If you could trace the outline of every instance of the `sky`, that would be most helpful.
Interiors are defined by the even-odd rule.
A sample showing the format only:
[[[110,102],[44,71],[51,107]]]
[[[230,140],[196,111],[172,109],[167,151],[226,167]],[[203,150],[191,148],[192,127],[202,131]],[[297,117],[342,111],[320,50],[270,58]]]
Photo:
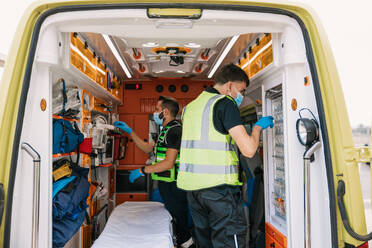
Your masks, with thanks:
[[[372,78],[370,72],[372,72],[372,45],[371,47],[372,35],[371,29],[372,21],[372,13],[371,15],[372,4],[372,0],[356,0],[352,1],[344,0],[298,0],[297,2],[305,3],[313,8],[320,18],[325,29],[333,51],[341,81],[350,122],[353,127],[361,124],[369,126],[372,124]],[[17,26],[17,24],[27,6],[31,4],[32,0],[13,0],[3,4],[0,10],[0,29],[2,33],[0,41],[0,53],[7,54]]]

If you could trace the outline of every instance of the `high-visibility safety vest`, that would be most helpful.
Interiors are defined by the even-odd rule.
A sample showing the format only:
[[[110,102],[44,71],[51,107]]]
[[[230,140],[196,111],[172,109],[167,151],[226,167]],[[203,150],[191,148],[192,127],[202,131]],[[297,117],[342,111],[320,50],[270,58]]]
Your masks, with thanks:
[[[184,108],[182,118],[182,137],[180,153],[180,165],[177,182],[177,187],[186,190],[196,190],[208,188],[224,184],[233,185],[243,185],[239,180],[238,158],[235,151],[235,144],[229,134],[227,135],[222,134],[215,129],[213,122],[213,110],[216,103],[226,97],[230,98],[235,103],[234,99],[228,96],[203,91],[198,97]]]
[[[172,121],[172,124],[164,127],[161,132],[156,143],[155,150],[155,161],[152,163],[155,164],[162,161],[166,158],[166,153],[167,149],[166,144],[166,137],[170,129],[176,127],[181,127],[181,124],[177,121]],[[152,173],[152,179],[154,180],[158,180],[168,182],[172,182],[176,180],[177,175],[179,167],[179,161],[180,155],[179,150],[177,156],[175,163],[175,165],[170,169],[166,171],[162,172]]]

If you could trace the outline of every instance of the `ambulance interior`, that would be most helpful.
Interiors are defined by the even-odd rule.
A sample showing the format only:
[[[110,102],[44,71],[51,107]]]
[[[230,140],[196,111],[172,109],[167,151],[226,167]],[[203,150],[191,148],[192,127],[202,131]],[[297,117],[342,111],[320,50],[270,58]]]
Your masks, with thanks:
[[[53,134],[52,119],[62,119],[76,123],[80,130],[92,145],[91,155],[79,150],[78,166],[89,169],[88,179],[91,184],[86,208],[89,216],[63,247],[173,247],[171,217],[158,202],[157,183],[148,175],[130,183],[128,179],[131,170],[153,163],[154,153],[146,154],[136,147],[131,137],[112,125],[116,120],[124,121],[146,142],[156,141],[160,130],[152,118],[159,95],[176,97],[181,109],[194,99],[207,87],[212,86],[214,77],[221,67],[230,63],[240,66],[250,78],[240,110],[243,123],[249,134],[253,125],[261,116],[272,115],[275,120],[275,128],[265,130],[261,136],[259,149],[252,159],[239,154],[242,171],[243,196],[247,206],[247,219],[250,224],[250,241],[260,247],[300,247],[303,243],[304,234],[297,225],[303,225],[302,156],[305,148],[298,142],[295,126],[299,109],[308,108],[317,116],[317,109],[303,32],[298,22],[289,16],[267,13],[205,9],[199,13],[179,18],[164,18],[146,9],[117,9],[58,13],[47,18],[41,27],[31,80],[30,91],[37,96],[36,85],[45,85],[48,96],[49,130]],[[41,172],[40,208],[41,212],[40,224],[48,227],[49,239],[39,235],[39,243],[49,243],[55,223],[51,221],[53,200],[51,190],[55,182],[55,162],[66,158],[76,162],[77,156],[75,152],[45,155],[49,164],[48,172]],[[312,202],[312,207],[319,209],[328,209],[327,197],[328,193],[325,168],[313,173],[321,180],[311,188],[321,200]],[[327,231],[313,230],[313,247],[321,247],[331,239]],[[20,180],[28,174],[20,168],[17,172],[16,191],[21,192]],[[316,218],[329,220],[329,211],[313,212]],[[324,153],[318,152],[315,163],[324,164]],[[22,221],[19,216],[13,216],[15,226]],[[60,115],[63,108],[71,115],[65,117]],[[15,197],[13,205],[22,200]],[[14,244],[18,247],[20,240],[13,240]],[[52,135],[48,145],[51,152]]]

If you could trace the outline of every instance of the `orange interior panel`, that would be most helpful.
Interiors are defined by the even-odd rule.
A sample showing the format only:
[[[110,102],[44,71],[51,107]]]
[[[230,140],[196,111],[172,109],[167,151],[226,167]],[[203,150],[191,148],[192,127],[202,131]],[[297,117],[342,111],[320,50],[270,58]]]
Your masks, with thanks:
[[[91,247],[92,243],[92,225],[87,225],[83,224],[81,227],[81,237],[82,235],[81,242],[81,247],[83,248],[87,248]]]
[[[126,122],[136,133],[140,137],[148,142],[149,122],[149,114],[152,114],[155,110],[158,98],[162,95],[169,96],[176,98],[180,105],[180,115],[182,108],[194,99],[208,86],[212,85],[213,81],[200,81],[185,79],[162,78],[160,79],[156,79],[144,81],[125,82],[128,83],[138,83],[142,84],[142,90],[122,90],[125,97],[123,100],[123,104],[118,108],[120,120]],[[148,158],[149,156],[136,147],[132,139],[129,137],[125,158],[120,161],[120,165],[131,165],[135,167],[143,166]],[[181,92],[181,86],[186,84],[189,88],[187,92]],[[163,85],[163,92],[157,92],[155,88],[159,85]],[[173,84],[176,88],[176,92],[169,92],[169,86]],[[124,84],[122,88],[125,88]]]
[[[148,142],[148,138],[149,122],[148,114],[143,114],[139,115],[135,115],[134,118],[134,129],[140,138],[146,142]],[[148,158],[148,155],[141,150],[135,146],[134,147],[134,164],[139,165],[139,164],[143,164],[143,166]]]
[[[160,78],[147,81],[143,81],[125,82],[123,86],[123,92],[125,96],[123,101],[123,105],[119,106],[119,114],[136,114],[145,113],[150,114],[155,111],[155,107],[158,97],[162,95],[166,96],[170,96],[175,98],[179,101],[180,105],[180,113],[184,105],[185,105],[194,99],[205,89],[204,87],[208,86],[213,85],[213,81],[201,81],[179,78]],[[125,83],[138,83],[142,84],[142,90],[125,90]],[[190,89],[186,92],[181,92],[181,85],[187,85]],[[163,85],[163,92],[157,92],[155,88],[159,85]],[[176,91],[171,93],[169,90],[170,84],[176,86]]]
[[[268,47],[261,53],[248,65],[243,69],[251,79],[255,74],[256,74],[273,62],[273,54],[272,45]],[[256,54],[272,40],[272,34],[268,34],[264,36],[259,40],[259,44],[254,44],[250,47],[251,51],[246,53],[246,58],[242,57],[240,58],[240,62],[239,66],[241,67],[243,66],[249,61],[253,58],[254,58]]]
[[[248,68],[249,66],[249,78],[251,78],[261,70],[262,68],[261,55],[259,55],[249,64]]]
[[[125,158],[121,160],[120,159],[120,164],[132,165],[134,162],[134,147],[135,145],[132,139],[129,135],[125,134],[123,134],[128,136],[128,141],[125,153]],[[119,118],[119,120],[124,122],[128,124],[131,127],[135,126],[134,125],[134,116],[132,115],[120,115]]]
[[[93,216],[95,216],[99,211],[101,209],[100,204],[100,200],[93,200],[89,206],[89,215],[92,221]]]
[[[75,51],[71,48],[70,51],[70,63],[93,80],[95,80],[96,76],[96,69],[93,67],[86,61]],[[85,47],[85,45],[83,41],[77,37],[74,37],[73,33],[71,33],[71,44],[77,48],[95,67],[96,63],[96,58],[94,58],[93,52]]]
[[[110,112],[105,108],[100,105],[102,104],[107,105],[107,103],[105,101],[93,96],[93,98],[92,96],[93,101],[92,105],[94,110],[99,111],[99,112],[108,114]]]
[[[240,63],[239,66],[241,67],[245,65],[249,60],[248,50],[247,52],[246,50],[246,58],[243,57],[243,55],[240,59]]]
[[[251,49],[252,49],[248,56],[250,60],[252,58],[253,58],[258,51],[262,49],[265,45],[269,43],[272,38],[271,32],[270,34],[264,36],[259,40],[259,44],[257,45],[258,44],[253,45]]]
[[[116,206],[127,201],[147,201],[148,194],[146,193],[117,193],[116,196]]]
[[[189,53],[193,50],[192,49],[185,47],[156,47],[152,49],[152,52],[155,53],[163,53],[172,55],[175,53],[171,53],[167,52],[167,49],[178,48],[179,52]]]
[[[104,73],[105,71],[104,75],[100,70],[97,70],[95,81],[106,89],[107,89],[106,78],[106,69],[103,63],[102,62],[101,60],[99,63],[97,61],[97,67],[103,71]]]
[[[81,166],[85,168],[88,168],[89,167],[91,163],[91,159],[89,155],[87,154],[80,154],[82,157],[82,162]]]
[[[265,50],[264,50],[262,54],[262,58],[263,68],[267,67],[267,66],[273,62],[273,52],[272,45],[271,45]]]

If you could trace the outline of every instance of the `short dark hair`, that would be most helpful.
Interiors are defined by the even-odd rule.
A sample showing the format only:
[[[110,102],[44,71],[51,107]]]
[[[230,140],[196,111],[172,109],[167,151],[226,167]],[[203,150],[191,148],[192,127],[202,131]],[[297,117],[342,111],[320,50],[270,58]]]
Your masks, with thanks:
[[[247,75],[244,70],[243,70],[239,67],[238,66],[231,63],[230,64],[223,66],[220,70],[216,75],[215,80],[215,84],[223,85],[224,84],[230,81],[231,82],[245,82],[247,88],[249,85],[249,79]]]
[[[166,96],[159,96],[158,101],[161,101],[162,108],[167,108],[170,112],[172,116],[172,117],[176,117],[179,111],[179,105],[176,99],[172,97]]]

